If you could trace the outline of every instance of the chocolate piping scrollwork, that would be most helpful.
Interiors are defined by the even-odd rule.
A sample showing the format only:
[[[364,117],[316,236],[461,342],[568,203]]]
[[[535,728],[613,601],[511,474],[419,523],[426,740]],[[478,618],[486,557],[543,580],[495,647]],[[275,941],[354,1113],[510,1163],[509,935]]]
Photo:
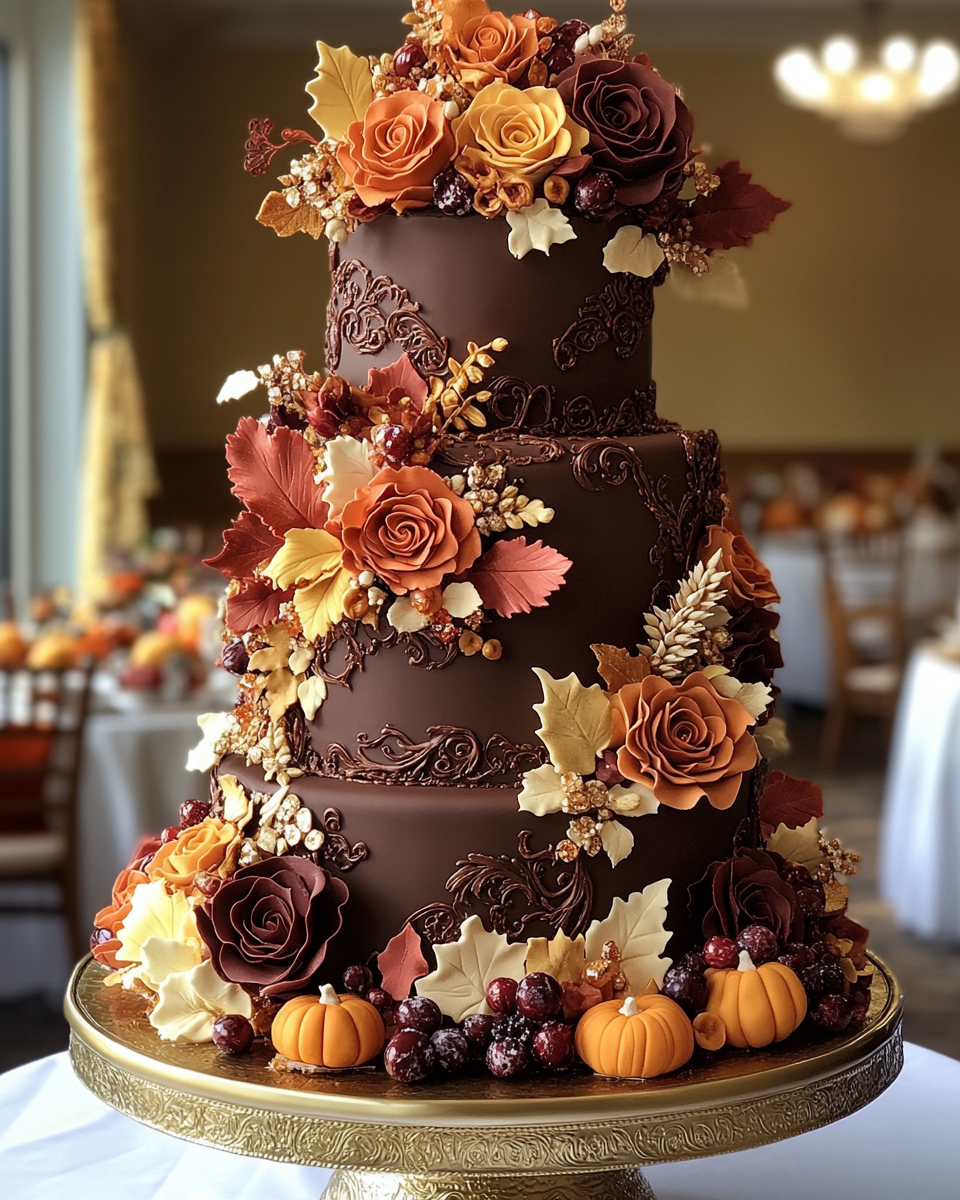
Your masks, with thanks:
[[[339,743],[330,743],[322,757],[314,752],[307,755],[307,768],[312,774],[356,782],[410,786],[461,787],[504,787],[518,774],[544,764],[544,748],[525,744],[517,745],[498,734],[491,735],[484,744],[471,730],[453,726],[430,726],[425,741],[417,742],[394,726],[386,725],[377,736],[358,734],[355,754]]]
[[[516,377],[502,376],[491,381],[488,411],[499,423],[498,436],[507,437],[521,433],[542,438],[562,436],[597,436],[624,437],[679,430],[679,426],[656,415],[656,387],[652,382],[646,389],[638,389],[615,404],[603,406],[584,395],[557,402],[555,389],[547,385],[534,385]]]
[[[621,359],[629,358],[639,346],[644,330],[651,322],[654,311],[653,289],[659,281],[656,276],[643,278],[627,273],[617,273],[600,293],[588,296],[579,308],[577,317],[560,337],[553,339],[553,356],[556,364],[563,372],[574,368],[582,355],[591,353],[608,341],[612,341],[617,355]]]
[[[366,658],[375,656],[384,650],[400,646],[405,650],[410,664],[426,670],[441,669],[449,665],[458,654],[456,643],[444,642],[429,628],[411,633],[404,633],[394,629],[376,630],[358,620],[344,619],[335,625],[325,634],[312,669],[329,684],[349,687],[349,679],[355,669],[363,670]],[[331,664],[335,654],[338,659],[338,669]]]
[[[385,275],[376,276],[360,261],[352,259],[340,263],[333,272],[331,294],[327,309],[326,358],[328,369],[335,370],[340,362],[344,340],[360,355],[378,354],[391,342],[408,355],[419,374],[424,377],[445,372],[449,341],[439,336],[421,316],[419,303],[411,299],[407,291]]]
[[[697,560],[700,542],[708,526],[720,523],[725,515],[724,491],[725,483],[720,463],[719,438],[714,430],[702,431],[682,431],[681,436],[688,464],[687,482],[688,491],[681,508],[681,523],[687,528],[686,569],[691,569]]]
[[[561,460],[568,451],[556,440],[524,434],[506,433],[498,429],[477,435],[473,431],[446,440],[438,457],[443,463],[456,467],[467,467],[478,461],[485,465],[498,464],[514,467],[545,464]]]
[[[420,930],[433,945],[453,942],[459,937],[461,924],[479,907],[488,917],[485,923],[495,932],[514,939],[526,938],[528,925],[541,921],[573,938],[584,932],[589,922],[593,899],[593,884],[579,857],[569,866],[558,863],[552,845],[538,852],[530,848],[531,831],[522,831],[518,836],[518,857],[494,856],[472,853],[456,863],[457,869],[446,883],[446,890],[452,894],[452,902],[424,906],[408,918],[409,923]]]
[[[367,845],[362,841],[351,846],[341,832],[343,820],[341,812],[333,807],[324,809],[320,821],[320,827],[324,835],[324,840],[317,854],[323,860],[330,863],[342,872],[346,872],[367,858],[369,853]]]

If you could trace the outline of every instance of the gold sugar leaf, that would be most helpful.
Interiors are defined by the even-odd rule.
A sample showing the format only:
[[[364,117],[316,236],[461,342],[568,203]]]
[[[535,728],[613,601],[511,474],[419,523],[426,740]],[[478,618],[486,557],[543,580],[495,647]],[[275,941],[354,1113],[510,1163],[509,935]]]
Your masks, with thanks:
[[[617,691],[626,684],[640,682],[650,674],[649,659],[641,654],[633,656],[625,649],[606,644],[592,644],[591,648],[598,660],[598,672],[607,685],[609,691],[613,692]]]
[[[579,982],[582,978],[585,961],[583,936],[572,939],[559,930],[552,938],[532,938],[528,940],[525,968],[527,973],[542,971],[552,976],[560,982]]]
[[[325,223],[318,209],[310,204],[302,202],[295,207],[289,205],[283,193],[272,191],[264,199],[256,218],[258,222],[273,229],[280,237],[286,237],[302,231],[307,233],[316,240],[324,233]]]

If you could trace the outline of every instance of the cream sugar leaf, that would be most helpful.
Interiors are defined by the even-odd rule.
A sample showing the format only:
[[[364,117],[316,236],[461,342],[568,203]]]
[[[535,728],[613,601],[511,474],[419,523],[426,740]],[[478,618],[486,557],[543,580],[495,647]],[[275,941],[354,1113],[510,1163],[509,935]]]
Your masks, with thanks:
[[[168,975],[158,987],[158,1002],[149,1015],[149,1021],[163,1040],[200,1043],[211,1040],[214,1022],[218,1017],[229,1014],[243,1016],[249,1019],[252,1015],[252,1005],[249,995],[237,985],[223,981],[216,973],[211,962],[207,960],[187,970]]]
[[[661,956],[672,934],[665,928],[668,890],[672,880],[665,878],[649,885],[640,892],[633,892],[627,900],[615,896],[609,916],[601,921],[594,921],[586,931],[585,952],[588,960],[601,958],[604,942],[615,941],[621,957],[621,969],[634,993],[641,991],[652,977],[659,986],[672,960]]]
[[[329,506],[331,517],[339,516],[344,506],[352,500],[359,489],[367,485],[378,471],[370,459],[366,444],[352,437],[338,436],[327,443],[324,452],[324,465],[316,479],[324,485],[323,497]]]
[[[327,688],[325,681],[319,676],[311,676],[300,683],[297,690],[297,695],[307,721],[314,721],[317,712],[326,698]]]
[[[601,843],[610,860],[612,866],[615,867],[631,853],[634,845],[634,834],[625,826],[615,819],[603,823],[601,829]]]
[[[817,872],[825,857],[819,847],[819,819],[814,816],[806,824],[795,829],[790,829],[784,824],[778,825],[773,834],[765,843],[766,849],[780,855],[787,860],[796,862],[805,867],[816,877]]]
[[[322,128],[328,139],[341,140],[352,123],[363,120],[365,113],[374,100],[370,62],[354,54],[348,46],[334,48],[319,40],[317,46],[319,58],[316,70],[318,76],[306,85],[306,90],[314,101],[308,113]]]
[[[545,198],[539,198],[531,205],[517,211],[508,210],[505,215],[511,230],[508,239],[508,249],[515,258],[521,259],[532,250],[539,250],[548,255],[552,246],[565,243],[577,237],[566,216],[562,211],[551,206]]]
[[[459,939],[454,943],[434,945],[433,949],[438,965],[436,971],[416,981],[417,994],[434,1000],[445,1014],[458,1022],[471,1013],[492,1013],[486,1002],[486,986],[494,978],[505,977],[522,980],[525,970],[526,942],[509,943],[504,935],[487,932],[478,916],[474,915],[462,923]]]
[[[710,681],[717,692],[726,698],[734,699],[743,706],[752,717],[759,718],[773,700],[773,693],[769,686],[760,682],[752,683],[741,683],[722,666],[712,665],[704,668],[703,673]]]
[[[216,398],[216,404],[221,404],[238,399],[252,391],[260,385],[261,380],[256,373],[247,369],[232,372],[224,382]]]
[[[700,275],[684,268],[670,270],[669,280],[672,290],[683,299],[708,303],[735,310],[749,308],[750,298],[746,283],[737,262],[720,250],[710,254],[708,259],[709,269]]]
[[[231,712],[215,712],[198,715],[197,722],[202,731],[201,741],[189,751],[185,769],[192,771],[209,772],[218,762],[220,757],[216,749],[217,744],[237,725]]]
[[[606,245],[603,254],[603,264],[610,273],[628,273],[644,278],[652,276],[664,260],[665,256],[654,235],[649,233],[645,234],[640,227],[633,225],[623,225]]]
[[[523,773],[522,786],[519,795],[519,807],[521,811],[526,811],[538,816],[542,816],[561,811],[564,794],[561,784],[560,774],[551,762]]]
[[[184,892],[180,890],[168,891],[161,879],[139,885],[134,889],[131,899],[131,910],[118,932],[120,947],[116,954],[117,961],[125,963],[142,963],[144,943],[151,938],[168,939],[186,943],[195,942],[199,948],[199,937],[192,908]]]
[[[542,722],[538,734],[550,753],[551,762],[559,771],[587,775],[594,771],[597,756],[609,745],[612,729],[610,702],[601,687],[595,684],[585,688],[573,672],[559,681],[543,669],[534,667],[534,671],[541,683],[545,701],[532,706]]]

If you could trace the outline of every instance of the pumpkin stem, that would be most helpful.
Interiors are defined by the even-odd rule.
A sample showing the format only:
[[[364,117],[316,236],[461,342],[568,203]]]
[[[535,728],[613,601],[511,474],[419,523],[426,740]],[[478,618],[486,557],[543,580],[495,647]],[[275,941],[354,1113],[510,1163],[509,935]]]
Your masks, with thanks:
[[[339,1005],[342,1003],[333,985],[327,983],[322,985],[319,996],[319,1003],[329,1005]]]
[[[636,1004],[634,997],[628,995],[625,999],[622,1005],[618,1011],[620,1015],[631,1017],[637,1015],[639,1011]]]
[[[745,972],[757,969],[749,954],[745,949],[740,952],[737,970],[740,972]]]

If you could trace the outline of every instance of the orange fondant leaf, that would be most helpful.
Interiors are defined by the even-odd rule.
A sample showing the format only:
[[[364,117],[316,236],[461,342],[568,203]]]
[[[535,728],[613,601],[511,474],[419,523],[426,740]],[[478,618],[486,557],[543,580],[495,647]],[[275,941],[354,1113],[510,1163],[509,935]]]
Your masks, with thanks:
[[[220,571],[230,579],[243,580],[252,577],[257,568],[273,557],[282,543],[256,515],[245,511],[240,514],[223,534],[224,548],[217,556],[204,560],[204,564]]]
[[[283,193],[272,191],[264,198],[256,218],[258,222],[273,229],[280,237],[286,237],[302,231],[317,239],[324,233],[325,222],[318,208],[302,200],[294,207],[290,207]]]
[[[401,932],[389,941],[384,951],[377,956],[377,964],[382,976],[382,986],[395,1000],[400,1001],[407,997],[414,982],[428,973],[429,966],[422,954],[420,936],[408,922]]]
[[[821,819],[823,815],[823,795],[821,786],[806,780],[797,779],[778,771],[771,771],[767,777],[765,788],[759,802],[759,813],[762,837],[766,840],[770,838],[781,823],[789,829],[796,829],[804,826],[813,818]]]
[[[426,399],[428,394],[428,385],[418,373],[408,355],[404,353],[398,360],[384,368],[370,368],[368,372],[366,391],[372,395],[378,397],[387,397],[395,389],[400,389],[401,393],[419,405]]]
[[[632,657],[627,650],[606,644],[592,644],[591,648],[598,660],[598,672],[607,685],[609,691],[615,692],[628,683],[641,682],[650,672],[649,660],[641,654]]]
[[[688,218],[692,226],[691,240],[710,251],[750,245],[754,235],[767,230],[777,215],[790,207],[790,203],[775,196],[760,184],[750,183],[751,173],[741,169],[739,161],[733,160],[718,167],[716,173],[720,179],[720,186],[707,195],[698,197],[690,207]]]
[[[257,579],[243,585],[237,595],[228,598],[226,606],[226,626],[236,634],[240,634],[264,627],[277,620],[281,604],[292,599],[294,594],[293,589],[283,591],[274,589],[268,581]]]
[[[493,608],[501,617],[530,612],[532,608],[546,605],[548,596],[563,584],[565,574],[572,565],[572,561],[540,541],[529,545],[522,536],[496,543],[488,550],[467,577],[476,587],[486,608]]]
[[[244,417],[239,423],[236,432],[227,438],[228,475],[233,484],[232,492],[280,538],[290,528],[321,528],[329,515],[320,487],[314,480],[317,464],[311,447],[298,432],[281,427],[272,434],[254,418]]]

